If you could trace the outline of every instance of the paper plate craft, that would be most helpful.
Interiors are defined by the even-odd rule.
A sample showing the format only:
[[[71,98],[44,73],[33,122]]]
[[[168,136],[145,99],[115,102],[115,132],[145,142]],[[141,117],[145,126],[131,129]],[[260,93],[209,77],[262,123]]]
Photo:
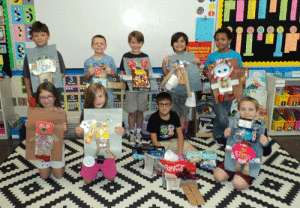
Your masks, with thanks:
[[[30,48],[27,49],[27,55],[30,72],[30,75],[32,87],[33,92],[35,93],[39,85],[40,84],[44,82],[52,82],[57,88],[61,88],[62,87],[62,83],[59,63],[58,62],[58,57],[56,47],[56,45],[49,45],[49,46]]]
[[[26,129],[26,153],[25,158],[29,160],[54,161],[61,161],[62,159],[63,140],[64,134],[64,129],[63,124],[66,123],[66,112],[62,109],[52,110],[41,108],[35,108],[29,107],[28,112],[27,119],[28,121]]]
[[[248,175],[255,178],[258,176],[260,169],[261,165],[261,161],[263,154],[263,149],[261,144],[259,141],[259,137],[264,134],[264,127],[259,124],[249,120],[245,119],[234,119],[236,118],[230,120],[230,127],[232,130],[231,135],[227,138],[227,142],[225,152],[225,169],[234,172],[241,172],[245,175]]]
[[[132,92],[147,91],[154,91],[158,90],[157,81],[155,80],[161,76],[157,74],[154,74],[152,68],[151,63],[149,57],[144,57],[142,58],[123,58],[124,67],[126,74],[121,76],[122,79],[127,82],[129,90]]]
[[[81,125],[84,130],[84,156],[91,156],[97,158],[99,154],[107,158],[122,158],[122,136],[115,133],[114,128],[122,125],[122,109],[84,109],[84,120]]]
[[[239,70],[238,60],[236,59],[232,59],[228,60],[223,60],[215,63],[208,66],[208,68],[214,78],[211,80],[211,87],[213,91],[215,98],[216,103],[223,102],[227,100],[232,100],[241,98],[243,95],[243,90],[242,86],[241,77],[238,77],[236,71]]]

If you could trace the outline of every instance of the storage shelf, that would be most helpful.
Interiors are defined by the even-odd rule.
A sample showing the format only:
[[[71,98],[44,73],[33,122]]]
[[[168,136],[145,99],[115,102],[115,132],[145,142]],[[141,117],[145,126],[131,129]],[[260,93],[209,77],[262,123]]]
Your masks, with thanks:
[[[283,109],[291,109],[300,108],[300,106],[278,106],[274,105],[276,88],[279,87],[283,87],[287,85],[299,85],[300,81],[300,78],[281,78],[276,76],[272,74],[267,74],[267,80],[268,100],[267,104],[268,114],[268,134],[271,136],[287,136],[300,135],[300,131],[275,131],[271,130],[273,114],[273,110],[278,108]]]

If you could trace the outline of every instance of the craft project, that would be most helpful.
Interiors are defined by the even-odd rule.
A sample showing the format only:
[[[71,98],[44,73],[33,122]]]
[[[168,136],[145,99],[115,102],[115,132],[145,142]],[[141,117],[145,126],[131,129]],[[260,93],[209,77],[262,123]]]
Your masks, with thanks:
[[[237,74],[237,70],[240,70],[237,59],[229,59],[231,60],[221,61],[213,64],[207,66],[213,77],[211,81],[211,87],[213,90],[215,98],[215,103],[223,102],[227,100],[231,100],[238,99],[243,97],[243,89],[241,79],[242,76],[238,77]]]
[[[114,128],[122,125],[122,109],[84,109],[84,121],[81,125],[84,130],[84,156],[91,156],[95,158],[100,154],[106,158],[121,158],[122,154],[122,136],[115,133]]]
[[[259,141],[260,135],[264,135],[264,127],[258,124],[253,122],[246,119],[231,119],[229,124],[231,129],[232,129],[231,134],[232,135],[227,138],[227,142],[225,152],[225,169],[234,172],[241,172],[245,175],[248,175],[255,178],[258,176],[261,165],[261,159],[263,155],[263,149],[261,144]]]
[[[205,204],[204,198],[203,197],[199,191],[195,183],[196,182],[184,182],[186,183],[181,183],[181,186],[184,192],[187,197],[190,204],[194,206],[203,205]]]
[[[123,58],[125,73],[126,71],[126,75],[122,75],[121,78],[122,79],[127,82],[130,92],[149,91],[154,91],[158,90],[158,86],[157,83],[156,78],[160,78],[160,75],[156,74],[153,74],[153,72],[149,57],[146,57],[142,58]]]
[[[106,70],[107,64],[106,64],[103,62],[99,63],[92,63],[91,62],[90,67],[94,67],[95,69],[95,78],[93,78],[93,83],[101,83],[106,89],[108,86],[108,80]]]
[[[58,57],[56,47],[56,45],[48,45],[50,46],[39,47],[28,49],[27,50],[27,55],[30,72],[31,81],[32,87],[33,92],[35,92],[39,85],[40,84],[44,82],[52,82],[57,88],[61,88],[62,87],[62,83],[59,63],[58,62]]]
[[[26,151],[25,158],[29,160],[33,160],[56,161],[61,161],[62,159],[63,140],[64,134],[64,129],[63,124],[66,123],[66,112],[62,109],[52,110],[41,108],[35,108],[29,107],[27,117],[28,122],[26,129]]]

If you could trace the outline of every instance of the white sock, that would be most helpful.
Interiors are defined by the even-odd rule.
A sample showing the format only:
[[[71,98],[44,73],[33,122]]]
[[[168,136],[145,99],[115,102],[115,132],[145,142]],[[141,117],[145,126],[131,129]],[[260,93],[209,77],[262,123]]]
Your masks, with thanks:
[[[130,134],[134,134],[134,130],[130,130]]]
[[[137,134],[140,134],[142,129],[141,128],[137,128]]]

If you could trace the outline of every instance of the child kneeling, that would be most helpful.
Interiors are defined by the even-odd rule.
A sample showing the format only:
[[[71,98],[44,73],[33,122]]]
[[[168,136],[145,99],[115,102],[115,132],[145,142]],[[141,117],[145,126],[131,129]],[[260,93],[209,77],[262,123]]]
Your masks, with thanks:
[[[238,108],[238,113],[241,119],[245,119],[253,122],[251,129],[253,129],[250,136],[250,140],[242,141],[255,150],[257,158],[262,158],[262,156],[268,156],[271,152],[271,146],[268,139],[265,127],[261,125],[261,123],[257,121],[254,121],[255,117],[259,115],[259,104],[257,100],[253,98],[249,97],[244,97],[239,101]],[[214,177],[216,181],[221,182],[225,181],[233,177],[232,183],[235,189],[242,190],[249,189],[249,188],[253,181],[258,175],[260,170],[260,164],[249,164],[250,169],[249,174],[246,175],[245,167],[246,163],[244,166],[243,172],[236,172],[234,165],[236,163],[236,159],[231,157],[231,152],[225,152],[225,161],[214,170]],[[232,129],[232,127],[225,128],[224,135],[227,139],[227,146],[233,146],[238,143],[235,139],[233,134],[236,132],[237,123],[232,126],[236,128]],[[257,141],[259,138],[259,142]]]
[[[188,141],[185,141],[180,123],[179,115],[175,112],[171,111],[172,105],[172,99],[169,93],[162,92],[157,95],[156,102],[156,106],[158,111],[151,115],[148,123],[147,130],[150,134],[152,145],[157,146],[164,146],[166,151],[170,149],[171,150],[179,155],[185,155],[187,151],[192,150],[197,151],[197,149],[191,145]]]

